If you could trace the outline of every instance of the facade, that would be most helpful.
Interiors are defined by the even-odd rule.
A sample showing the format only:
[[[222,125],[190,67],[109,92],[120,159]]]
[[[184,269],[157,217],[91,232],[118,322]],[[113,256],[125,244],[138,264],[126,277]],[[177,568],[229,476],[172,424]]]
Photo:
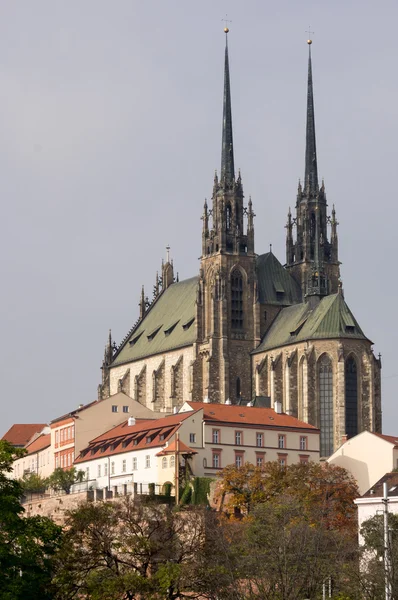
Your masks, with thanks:
[[[388,472],[377,481],[367,493],[354,501],[357,506],[358,512],[358,523],[359,541],[362,542],[360,531],[364,522],[374,517],[383,513],[385,505],[383,501],[384,496],[383,491],[383,485],[385,481],[387,483],[388,509],[389,513],[398,514],[398,474]]]
[[[169,412],[186,402],[209,400],[213,403],[249,401],[259,396],[270,396],[272,405],[280,401],[285,412],[321,429],[321,455],[326,458],[337,448],[343,435],[354,436],[362,431],[381,431],[380,359],[374,356],[371,342],[365,335],[346,302],[341,284],[336,209],[328,210],[325,186],[318,178],[312,70],[311,45],[309,41],[305,175],[298,188],[294,215],[289,211],[286,229],[286,265],[282,265],[273,253],[257,254],[255,250],[255,234],[253,204],[251,198],[245,203],[241,173],[235,174],[228,39],[226,31],[221,168],[214,178],[211,205],[203,204],[202,220],[201,255],[199,271],[193,278],[176,282],[173,263],[168,254],[160,275],[156,274],[153,298],[150,302],[143,289],[140,298],[140,316],[118,346],[109,338],[102,367],[102,381],[98,390],[99,399],[122,391],[152,410]]]
[[[49,427],[45,427],[45,433],[42,433],[30,443],[25,446],[27,453],[25,456],[14,461],[13,466],[13,471],[10,476],[14,479],[21,479],[25,475],[32,473],[36,474],[43,478],[47,478],[52,473],[51,435]]]
[[[106,489],[122,493],[124,489],[129,490],[136,484],[141,491],[147,491],[150,483],[156,484],[161,490],[166,483],[175,483],[177,465],[182,469],[188,469],[190,476],[216,477],[223,468],[231,463],[241,467],[246,461],[259,466],[268,461],[279,461],[281,465],[319,460],[319,430],[288,415],[276,413],[273,409],[207,403],[185,402],[179,413],[151,421],[130,419],[91,441],[76,459],[75,467],[86,472],[86,481],[95,489]]]
[[[89,441],[102,433],[107,429],[124,421],[128,415],[143,418],[155,419],[158,415],[141,404],[133,400],[121,391],[110,397],[83,405],[71,412],[56,419],[51,422],[51,433],[52,469],[60,467],[66,469],[71,468],[76,457],[84,447],[88,445]]]
[[[351,439],[346,440],[329,458],[328,462],[337,466],[343,467],[349,471],[357,481],[360,493],[362,495],[368,492],[384,475],[398,468],[398,437],[391,436],[373,433],[365,431]]]

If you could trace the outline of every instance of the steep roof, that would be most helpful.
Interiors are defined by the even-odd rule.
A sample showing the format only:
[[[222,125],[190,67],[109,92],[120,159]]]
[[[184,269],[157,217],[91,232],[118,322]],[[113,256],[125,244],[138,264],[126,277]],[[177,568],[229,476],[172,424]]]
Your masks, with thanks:
[[[214,403],[192,402],[189,401],[184,404],[194,410],[203,409],[205,421],[254,425],[264,425],[270,427],[304,429],[316,432],[319,430],[313,426],[285,413],[277,413],[271,408],[250,407],[246,406],[232,405]]]
[[[254,351],[255,353],[270,349],[303,341],[314,339],[347,338],[360,339],[367,339],[345,301],[341,292],[324,297],[314,308],[310,302],[302,303],[282,309],[260,344]]]
[[[4,440],[15,446],[25,446],[32,438],[35,434],[40,432],[47,424],[14,424],[1,439]]]
[[[74,462],[79,463],[98,458],[126,452],[132,450],[138,450],[159,447],[163,447],[170,438],[178,429],[182,422],[193,415],[195,411],[190,411],[185,414],[180,413],[159,419],[153,420],[137,420],[136,424],[129,426],[127,421],[111,429],[103,434],[92,440],[89,444],[80,454]]]
[[[194,325],[196,292],[199,277],[194,277],[180,282],[171,284],[167,289],[163,291],[150,308],[144,318],[126,339],[114,357],[111,367],[121,364],[193,344],[196,339],[196,329]]]
[[[386,435],[380,433],[372,432],[373,434],[382,439],[394,445],[395,448],[398,448],[398,436],[394,436]]]
[[[301,288],[289,273],[282,265],[272,252],[257,256],[256,268],[258,280],[259,299],[260,303],[286,306],[301,302]]]
[[[26,448],[28,455],[34,454],[47,448],[51,445],[51,434],[40,434],[36,439],[26,446]]]
[[[175,453],[177,450],[177,442],[175,438],[168,446],[164,448],[158,453],[157,452],[157,456],[162,456]],[[181,441],[179,441],[178,444],[178,452],[182,454],[196,454],[199,453],[195,450],[194,450]]]

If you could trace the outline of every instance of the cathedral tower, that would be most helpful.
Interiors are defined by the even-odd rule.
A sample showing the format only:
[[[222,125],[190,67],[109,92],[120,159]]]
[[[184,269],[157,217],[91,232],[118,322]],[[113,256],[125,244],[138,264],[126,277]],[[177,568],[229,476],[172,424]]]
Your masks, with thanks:
[[[336,215],[334,206],[330,217],[327,210],[327,203],[324,182],[319,188],[316,145],[312,69],[311,47],[312,41],[308,40],[309,49],[308,70],[306,143],[305,160],[305,173],[303,185],[299,182],[296,205],[296,215],[293,219],[290,210],[288,214],[286,246],[286,266],[292,275],[301,286],[303,297],[314,295],[325,295],[337,292],[339,283],[339,269],[337,227]],[[296,226],[296,238],[294,241],[293,230]],[[316,277],[319,290],[314,287]]]
[[[251,199],[245,207],[241,175],[235,177],[230,80],[228,46],[228,28],[226,28],[222,138],[221,168],[220,177],[216,174],[214,180],[211,210],[205,201],[203,214],[202,251],[198,298],[198,334],[202,376],[202,392],[204,397],[216,402],[237,401],[242,397],[251,400],[250,362],[250,352],[260,339],[259,322],[259,311],[257,297],[256,256],[254,252],[254,216]]]

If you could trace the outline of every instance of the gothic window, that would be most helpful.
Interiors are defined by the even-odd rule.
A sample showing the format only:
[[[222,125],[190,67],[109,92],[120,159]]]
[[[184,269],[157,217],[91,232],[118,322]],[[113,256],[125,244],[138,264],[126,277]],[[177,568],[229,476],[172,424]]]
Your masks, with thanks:
[[[231,228],[232,224],[232,211],[230,203],[229,205],[228,203],[225,210],[226,212],[226,229],[228,232]]]
[[[243,330],[243,279],[241,273],[238,271],[233,271],[231,278],[231,325],[233,330]]]
[[[320,436],[320,449],[321,457],[329,457],[333,452],[333,436],[334,432],[333,423],[333,378],[332,361],[327,355],[323,355],[319,362],[319,404],[320,426],[321,433]]]
[[[358,434],[358,390],[357,367],[354,357],[349,357],[345,364],[345,399],[346,427],[345,432],[349,438]]]

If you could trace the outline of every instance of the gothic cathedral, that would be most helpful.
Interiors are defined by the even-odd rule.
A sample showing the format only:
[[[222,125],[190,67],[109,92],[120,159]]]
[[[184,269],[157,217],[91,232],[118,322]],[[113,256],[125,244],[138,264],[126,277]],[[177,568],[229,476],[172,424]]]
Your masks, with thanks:
[[[294,217],[289,210],[286,228],[286,264],[282,265],[272,252],[260,255],[255,253],[253,208],[251,198],[245,206],[241,175],[235,173],[228,46],[228,32],[226,28],[221,171],[214,179],[211,208],[205,203],[202,216],[202,251],[199,275],[183,281],[175,280],[172,260],[168,256],[155,283],[153,301],[149,301],[142,289],[139,318],[118,346],[109,338],[102,367],[102,382],[99,388],[99,400],[121,390],[155,411],[171,412],[186,400],[211,402],[274,405],[279,401],[283,411],[321,428],[321,456],[327,457],[340,445],[343,436],[353,436],[364,430],[381,432],[381,393],[380,380],[381,362],[373,354],[371,341],[366,337],[346,303],[340,278],[336,213],[334,207],[329,214],[324,184],[318,181],[311,55],[311,39],[309,43],[305,176],[299,185]]]

